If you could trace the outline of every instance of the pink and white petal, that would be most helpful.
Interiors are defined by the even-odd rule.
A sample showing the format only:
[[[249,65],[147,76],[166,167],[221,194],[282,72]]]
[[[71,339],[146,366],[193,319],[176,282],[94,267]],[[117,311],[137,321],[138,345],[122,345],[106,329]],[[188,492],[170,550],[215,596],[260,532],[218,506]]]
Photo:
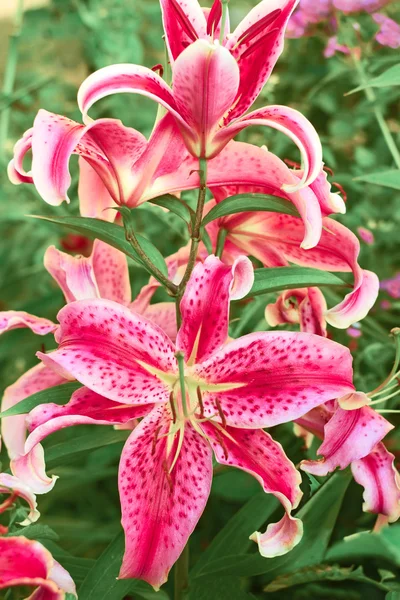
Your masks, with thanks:
[[[303,178],[295,184],[284,184],[283,189],[288,192],[294,192],[312,183],[319,176],[322,166],[322,147],[318,134],[310,122],[298,111],[285,106],[273,105],[252,112],[223,128],[215,135],[213,143],[217,150],[215,154],[219,151],[236,135],[245,128],[254,125],[271,127],[286,134],[298,147],[301,153],[303,165]]]
[[[87,77],[80,87],[78,93],[78,104],[85,121],[87,118],[88,111],[93,104],[104,97],[117,93],[134,93],[146,96],[154,100],[163,106],[175,116],[181,125],[185,127],[185,123],[179,113],[174,97],[170,88],[159,75],[150,69],[141,65],[129,64],[118,64],[108,66],[98,70]]]
[[[383,443],[378,443],[376,447],[365,457],[352,463],[351,468],[355,481],[364,487],[363,500],[364,498],[363,511],[388,516],[388,522],[394,522],[398,520],[400,516],[400,477],[394,463],[395,457],[385,447]]]
[[[49,320],[41,317],[37,317],[24,311],[15,311],[11,310],[9,311],[4,311],[0,312],[0,334],[18,328],[29,328],[34,333],[38,335],[46,335],[53,332],[57,329],[57,325]]]
[[[312,288],[308,288],[306,296],[299,306],[299,314],[301,331],[307,332],[326,337],[327,333],[326,328],[325,316],[327,308],[325,299],[319,288]]]
[[[8,176],[11,182],[16,185],[23,183],[33,183],[32,175],[31,172],[26,172],[23,166],[23,162],[26,154],[31,148],[32,133],[33,129],[31,128],[26,131],[21,139],[17,141],[14,147],[14,154],[13,159],[9,162],[7,170]]]
[[[117,214],[115,210],[106,210],[117,206],[106,187],[102,179],[91,165],[81,155],[78,162],[79,164],[79,173],[78,192],[80,211],[81,216],[96,218],[111,222],[115,220]]]
[[[324,434],[324,429],[326,424],[332,417],[333,413],[325,403],[313,409],[304,415],[300,418],[296,420],[295,424],[319,438],[323,440]]]
[[[53,245],[47,248],[44,257],[44,265],[46,269],[57,283],[63,292],[66,302],[71,302],[88,298],[98,298],[100,295],[95,276],[91,258],[82,256],[72,256],[57,249]]]
[[[15,476],[25,483],[35,494],[45,494],[52,490],[58,478],[57,476],[48,477],[46,473],[46,468],[45,464],[43,447],[39,444],[30,452],[14,458],[11,460],[10,467],[13,474]]]
[[[29,515],[24,521],[20,523],[22,526],[26,526],[37,521],[40,516],[37,506],[36,498],[33,492],[23,479],[21,480],[14,476],[6,473],[0,473],[0,494],[8,494],[22,498],[28,505],[30,509]],[[0,513],[2,512],[0,503]]]
[[[189,127],[191,133],[187,135],[186,130],[181,130],[189,150],[194,156],[211,158],[217,154],[225,144],[214,147],[213,138],[223,116],[231,106],[236,96],[239,84],[239,69],[235,60],[227,49],[220,45],[204,40],[197,40],[183,51],[175,62],[173,73],[173,92],[176,103],[177,109]]]
[[[286,332],[256,332],[242,337],[229,343],[203,363],[195,366],[194,372],[200,380],[199,385],[203,391],[204,414],[208,417],[216,415],[218,403],[223,411],[227,425],[252,429],[271,426],[297,419],[315,407],[331,399],[353,391],[351,357],[349,350],[340,344],[313,334]],[[224,391],[207,390],[207,385],[232,384],[232,389]]]
[[[134,406],[122,404],[107,399],[93,392],[87,388],[83,387],[73,393],[71,399],[65,406],[49,403],[35,407],[28,416],[27,423],[30,433],[25,445],[25,451],[31,454],[45,437],[56,431],[72,426],[82,424],[112,425],[126,423],[133,419],[143,417],[153,408],[147,404],[142,406]]]
[[[148,306],[141,314],[163,330],[174,343],[177,336],[176,307],[174,302],[162,302]]]
[[[283,555],[289,552],[301,541],[303,534],[303,524],[301,520],[293,517],[286,513],[279,522],[269,524],[265,532],[254,532],[249,538],[256,542],[261,556],[267,558],[271,558]]]
[[[184,49],[190,44],[200,38],[205,38],[207,34],[207,23],[202,9],[197,0],[162,0],[160,1],[165,39],[171,64],[172,65]]]
[[[362,270],[360,279],[352,292],[347,295],[342,302],[325,313],[325,320],[334,327],[342,329],[346,329],[355,323],[363,319],[368,313],[374,304],[379,292],[379,280],[376,274],[370,271]]]
[[[346,205],[344,199],[341,197],[339,192],[332,193],[330,184],[327,177],[327,172],[322,168],[320,173],[310,186],[311,189],[317,198],[319,202],[323,216],[328,216],[331,214],[346,214]],[[299,179],[303,178],[303,170],[297,170],[293,172]]]
[[[348,394],[337,399],[337,403],[342,409],[347,410],[352,410],[360,408],[367,405],[371,402],[370,398],[363,392],[355,392]]]
[[[95,240],[91,257],[93,271],[95,280],[100,297],[114,301],[127,306],[131,300],[131,290],[127,260],[126,255],[111,246],[100,240]]]
[[[287,23],[298,0],[264,0],[250,11],[229,38],[226,45],[238,63],[240,71],[240,84],[237,103],[229,114],[230,121],[241,116],[250,108],[268,79],[284,47],[284,36]]]
[[[157,402],[167,402],[169,398],[169,389],[159,378],[152,374],[152,368],[167,374],[176,373],[176,361],[173,344],[165,333],[146,319],[132,312],[128,308],[109,300],[99,299],[79,301],[69,304],[58,313],[60,327],[55,340],[60,344],[58,349],[48,354],[38,353],[39,358],[54,369],[57,364],[62,373],[68,373],[93,391],[111,400],[133,404],[147,404]]]
[[[290,550],[300,541],[302,534],[302,522],[290,516],[291,510],[297,507],[303,494],[300,489],[301,479],[300,474],[284,452],[281,445],[273,440],[269,434],[261,430],[246,430],[229,427],[218,429],[211,422],[200,425],[210,442],[217,460],[221,464],[236,467],[249,473],[257,479],[266,493],[272,493],[283,505],[286,515],[279,523],[269,525],[266,532],[262,535],[258,532],[252,534],[250,538],[257,542],[262,555],[268,557],[278,556],[284,554]]]
[[[40,363],[29,370],[25,373],[13,384],[6,389],[3,396],[1,408],[4,411],[12,407],[29,396],[35,393],[54,386],[64,383],[66,380],[52,370]],[[17,415],[19,416],[6,417],[1,420],[1,433],[11,459],[15,458],[24,453],[24,447],[26,435],[26,425],[25,423],[26,415]]]
[[[170,417],[163,408],[155,408],[148,416],[144,418],[128,439],[122,454],[119,471],[119,487],[122,510],[122,522],[125,532],[126,545],[124,558],[119,577],[144,579],[157,590],[167,580],[169,571],[183,550],[203,511],[210,491],[212,476],[212,454],[208,443],[188,425],[184,430],[184,435],[179,455],[174,466],[172,465],[179,447],[179,432],[172,436],[168,434],[171,423]]]
[[[339,407],[324,428],[324,440],[316,453],[324,457],[318,461],[306,460],[301,462],[301,469],[315,475],[325,475],[338,467],[343,470],[351,463],[368,455],[372,450],[386,435],[394,427],[385,418],[367,406],[358,409],[350,410],[344,410]]]
[[[251,290],[254,278],[254,274],[252,265],[248,258],[244,256],[238,258],[232,266],[227,266],[217,257],[212,255],[207,257],[204,263],[198,263],[193,271],[180,304],[180,309],[182,317],[182,324],[178,332],[176,344],[178,350],[184,353],[185,361],[192,364],[208,358],[225,343],[228,335],[230,302],[233,298],[237,299],[242,297]]]

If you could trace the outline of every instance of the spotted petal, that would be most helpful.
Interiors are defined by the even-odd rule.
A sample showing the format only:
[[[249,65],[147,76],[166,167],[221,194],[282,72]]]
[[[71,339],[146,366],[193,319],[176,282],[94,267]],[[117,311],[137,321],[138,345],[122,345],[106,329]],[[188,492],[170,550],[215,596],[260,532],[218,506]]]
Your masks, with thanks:
[[[177,453],[179,441],[179,433],[168,437],[170,418],[162,408],[155,408],[133,431],[124,448],[121,459],[119,473],[119,486],[122,509],[122,523],[125,531],[126,541],[125,553],[119,578],[136,578],[143,579],[157,589],[167,580],[169,571],[183,550],[204,509],[210,490],[212,475],[211,450],[205,440],[189,426],[185,427],[182,445],[174,467],[170,470]]]
[[[198,377],[206,382],[200,386],[220,384],[232,385],[232,389],[225,391],[207,391],[203,396],[206,417],[215,415],[219,403],[228,425],[253,429],[271,426],[296,419],[326,401],[353,391],[352,378],[351,355],[347,348],[330,340],[312,334],[285,332],[261,332],[247,335],[229,343],[203,363],[196,366],[195,372]]]
[[[14,329],[23,328],[28,328],[38,335],[46,335],[55,331],[58,326],[50,321],[50,320],[32,315],[24,311],[15,311],[11,310],[0,312],[0,334]]]
[[[205,38],[207,25],[205,16],[197,0],[160,0],[165,39],[168,50],[170,61],[172,65],[177,58],[188,45],[200,38]]]

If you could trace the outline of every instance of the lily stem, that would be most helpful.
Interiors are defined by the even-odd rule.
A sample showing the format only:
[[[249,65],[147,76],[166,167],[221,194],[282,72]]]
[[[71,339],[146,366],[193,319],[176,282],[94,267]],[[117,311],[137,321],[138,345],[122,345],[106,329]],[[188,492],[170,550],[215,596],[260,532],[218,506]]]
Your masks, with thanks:
[[[188,573],[189,571],[189,544],[187,543],[183,551],[175,564],[174,577],[174,600],[183,600],[186,594],[186,590],[188,589],[189,579]]]
[[[181,300],[190,277],[196,263],[198,249],[200,241],[200,235],[204,206],[206,197],[207,165],[207,159],[201,158],[199,160],[199,176],[200,182],[197,206],[192,228],[190,253],[186,269],[182,279],[177,289],[176,298],[176,307],[177,325],[179,329],[181,323],[180,304]]]
[[[148,271],[172,294],[170,295],[176,296],[179,287],[167,278],[150,260],[142,249],[138,240],[133,230],[130,228],[129,232],[126,230],[126,238],[129,242],[133,248],[143,264]]]
[[[377,122],[380,128],[386,144],[398,169],[400,169],[400,153],[395,142],[378,104],[376,95],[372,87],[366,87],[364,91],[366,98],[370,101],[373,106],[373,111]],[[368,85],[368,80],[361,60],[353,53],[352,54],[353,62],[358,73],[361,85]]]
[[[12,33],[10,35],[7,59],[4,76],[2,92],[5,102],[10,97],[13,91],[16,75],[18,60],[18,43],[21,31],[23,19],[23,0],[18,0]],[[11,107],[6,107],[2,112],[0,118],[0,145],[1,159],[6,160],[5,151],[11,111]]]

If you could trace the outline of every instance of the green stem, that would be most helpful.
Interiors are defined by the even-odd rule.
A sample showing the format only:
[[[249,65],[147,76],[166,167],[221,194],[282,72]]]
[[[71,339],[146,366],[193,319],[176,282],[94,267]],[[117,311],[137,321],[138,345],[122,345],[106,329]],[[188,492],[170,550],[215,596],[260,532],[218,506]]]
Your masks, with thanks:
[[[221,25],[220,32],[219,41],[222,46],[224,40],[226,23],[228,10],[228,0],[219,0],[221,1],[222,9]]]
[[[189,571],[189,544],[187,543],[182,553],[175,564],[174,579],[174,600],[183,600],[185,596],[189,581],[188,573]]]
[[[206,195],[207,165],[207,159],[201,158],[199,160],[199,173],[200,183],[197,206],[193,226],[192,228],[190,252],[187,266],[185,272],[177,290],[176,299],[176,305],[177,325],[179,329],[181,323],[180,306],[180,302],[184,293],[186,286],[195,265],[200,241],[200,231]]]
[[[23,0],[18,0],[13,29],[12,33],[10,34],[9,45],[3,83],[2,94],[5,99],[6,99],[12,94],[15,82],[18,59],[18,43],[21,31],[23,18]],[[6,160],[6,144],[8,133],[11,110],[11,108],[7,107],[2,112],[0,118],[0,149],[2,162]]]
[[[373,88],[367,86],[364,90],[366,97],[373,105],[373,111],[377,122],[384,138],[387,146],[398,169],[400,169],[400,153],[386,122],[380,108],[377,103],[377,98]],[[361,85],[368,85],[368,80],[361,60],[352,53],[352,56],[355,67],[359,75]]]
[[[188,416],[188,412],[186,400],[186,393],[185,374],[184,367],[185,369],[184,357],[183,353],[177,351],[176,357],[178,364],[179,376],[179,380],[181,391],[181,399],[184,416],[187,418]]]
[[[218,233],[217,239],[216,250],[216,256],[221,259],[224,248],[225,241],[228,233],[227,229],[221,228]]]
[[[172,282],[152,263],[142,249],[139,243],[133,230],[130,228],[129,232],[126,230],[126,238],[132,246],[135,251],[138,255],[141,261],[150,274],[154,276],[164,287],[168,289],[171,295],[175,296],[178,292],[178,286]]]

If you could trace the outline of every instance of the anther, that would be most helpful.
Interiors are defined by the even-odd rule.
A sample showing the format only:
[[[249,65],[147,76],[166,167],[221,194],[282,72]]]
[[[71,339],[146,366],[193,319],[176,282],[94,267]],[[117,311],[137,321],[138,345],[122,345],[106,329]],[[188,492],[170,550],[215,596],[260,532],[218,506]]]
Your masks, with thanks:
[[[289,159],[284,159],[284,163],[290,167],[292,167],[296,169],[301,169],[301,165],[298,163]]]
[[[347,200],[347,194],[342,185],[336,182],[332,182],[332,186],[333,185],[338,189],[342,196],[343,201],[346,202]]]
[[[158,435],[162,427],[163,426],[160,426],[156,428],[153,439],[152,444],[152,448],[151,453],[153,456],[156,450],[156,446],[158,439]]]
[[[163,78],[164,69],[162,64],[157,64],[150,69],[154,72],[158,72],[161,78],[162,76]]]
[[[218,413],[221,419],[222,425],[225,429],[227,424],[225,416],[223,412],[221,404],[218,398],[218,397],[215,398],[215,402],[217,409]]]
[[[204,406],[203,402],[201,389],[199,385],[196,390],[197,393],[197,397],[200,408],[200,418],[204,418]]]

